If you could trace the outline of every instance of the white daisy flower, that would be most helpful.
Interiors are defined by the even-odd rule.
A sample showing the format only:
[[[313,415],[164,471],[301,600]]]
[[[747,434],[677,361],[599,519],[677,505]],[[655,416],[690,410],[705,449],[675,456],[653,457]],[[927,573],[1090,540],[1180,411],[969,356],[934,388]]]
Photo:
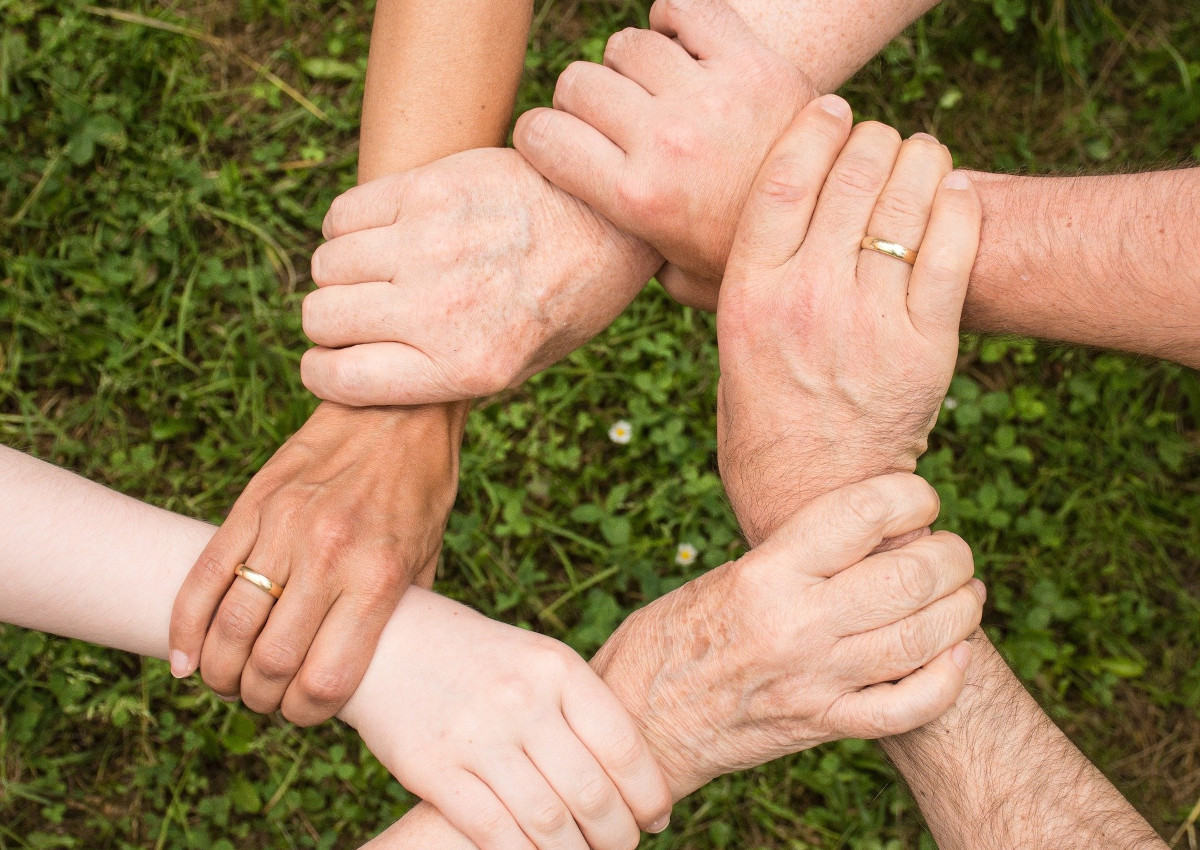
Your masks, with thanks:
[[[943,403],[944,408],[948,410],[952,410],[956,409],[960,405],[957,399],[947,396]]]
[[[694,563],[698,555],[698,551],[695,546],[689,543],[680,543],[677,548],[675,559],[675,563],[681,566],[689,566]]]
[[[611,441],[617,444],[622,445],[628,444],[631,440],[633,431],[632,426],[628,421],[620,420],[613,424],[608,431],[608,435]]]

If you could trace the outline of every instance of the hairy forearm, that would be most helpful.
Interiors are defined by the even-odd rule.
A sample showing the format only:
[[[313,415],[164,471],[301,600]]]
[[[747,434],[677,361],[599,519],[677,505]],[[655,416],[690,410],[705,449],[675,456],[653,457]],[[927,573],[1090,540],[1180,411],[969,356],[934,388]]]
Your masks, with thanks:
[[[966,686],[955,707],[938,721],[907,734],[882,740],[884,750],[909,782],[941,850],[1007,850],[1018,847],[1144,849],[1166,847],[1153,829],[1040,709],[981,632],[976,635]]]
[[[729,0],[729,4],[737,11],[761,41],[804,71],[819,92],[832,92],[848,79],[913,21],[937,4],[938,0],[896,0],[882,4],[875,0],[792,0],[786,3],[775,0]]]
[[[1012,333],[1145,354],[1200,367],[1200,243],[1191,236],[1200,215],[1200,167],[1182,170],[1096,177],[1019,177],[973,174],[984,208],[983,233],[964,315],[965,326],[978,331]]]

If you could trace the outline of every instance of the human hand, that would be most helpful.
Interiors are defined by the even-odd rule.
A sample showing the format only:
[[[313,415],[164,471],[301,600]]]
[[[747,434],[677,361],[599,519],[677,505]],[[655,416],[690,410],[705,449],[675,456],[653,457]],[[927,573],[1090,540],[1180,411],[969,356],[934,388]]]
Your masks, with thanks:
[[[638,844],[640,828],[665,829],[671,803],[668,786],[644,738],[620,702],[574,651],[550,638],[493,621],[464,606],[415,587],[404,596],[384,632],[371,667],[340,717],[357,729],[372,752],[406,788],[432,804],[483,850],[515,849],[630,850]]]
[[[722,0],[656,0],[650,11],[651,30],[629,28],[612,35],[606,47],[603,65],[576,61],[559,76],[552,109],[533,109],[521,116],[514,130],[514,146],[550,181],[583,201],[623,229],[653,245],[669,262],[657,278],[678,301],[715,311],[720,283],[741,210],[759,167],[774,142],[816,91],[800,70],[758,41],[736,12]]]
[[[833,487],[886,472],[914,470],[949,384],[957,358],[959,319],[979,238],[981,212],[978,198],[965,175],[953,172],[949,151],[930,136],[918,135],[902,143],[894,129],[868,121],[851,131],[850,109],[843,100],[830,94],[804,108],[767,158],[744,209],[721,290],[716,323],[722,371],[718,392],[718,460],[727,492],[748,539],[759,541],[806,500]],[[914,266],[860,246],[867,233],[919,251]]]
[[[486,396],[515,385],[566,355],[608,326],[649,279],[662,258],[541,177],[516,151],[493,148],[469,151],[349,190],[334,202],[324,223],[327,242],[314,253],[311,274],[320,288],[306,297],[303,307],[305,332],[319,347],[304,354],[301,373],[306,386],[319,397],[351,405],[420,404]]]
[[[385,621],[412,580],[431,585],[444,527],[456,493],[458,457],[465,409],[359,410],[324,403],[254,477],[187,577],[175,601],[170,628],[170,657],[173,674],[187,677],[199,667],[205,682],[224,699],[240,698],[250,709],[265,713],[281,708],[286,719],[304,726],[327,720],[350,697],[368,664]],[[235,579],[234,568],[243,563],[285,588],[278,601],[246,580]]]
[[[914,475],[894,474],[849,485],[813,500],[756,549],[668,594],[629,617],[593,659],[593,666],[637,719],[679,799],[717,776],[842,737],[875,738],[906,732],[937,718],[953,704],[962,688],[971,648],[963,642],[979,624],[985,595],[983,584],[974,579],[971,549],[957,536],[944,532],[925,535],[893,551],[870,555],[883,541],[925,528],[936,518],[939,505],[934,489]]]

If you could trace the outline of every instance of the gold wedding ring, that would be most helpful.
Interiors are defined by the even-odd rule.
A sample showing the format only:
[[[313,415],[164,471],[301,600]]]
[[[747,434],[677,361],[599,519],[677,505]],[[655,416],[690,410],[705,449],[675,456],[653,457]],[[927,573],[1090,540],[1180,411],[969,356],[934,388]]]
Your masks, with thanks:
[[[236,576],[244,579],[267,593],[276,599],[280,598],[284,589],[282,585],[277,584],[264,575],[251,569],[244,564],[239,564],[235,570]]]
[[[863,249],[871,250],[902,261],[911,266],[915,264],[917,251],[894,242],[871,236],[866,236],[860,244]]]

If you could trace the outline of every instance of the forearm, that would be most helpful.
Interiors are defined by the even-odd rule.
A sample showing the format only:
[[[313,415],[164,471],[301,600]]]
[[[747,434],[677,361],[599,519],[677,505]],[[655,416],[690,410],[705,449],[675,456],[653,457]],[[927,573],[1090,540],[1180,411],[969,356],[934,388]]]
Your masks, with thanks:
[[[974,331],[1011,333],[1140,353],[1200,367],[1200,244],[1191,236],[1200,213],[1200,167],[1184,170],[1098,177],[1018,177],[972,174],[983,204],[984,220],[980,250],[971,280],[963,323]]]
[[[983,850],[1021,847],[1090,848],[1165,848],[1153,829],[1040,709],[983,634],[977,633],[966,685],[956,705],[938,721],[910,733],[882,740],[881,746],[909,782],[940,850]]]
[[[502,145],[506,137],[523,65],[533,0],[461,0],[452,4],[425,0],[380,0],[376,8],[368,66],[362,118],[359,160],[359,183],[426,164],[454,153],[478,147]]]
[[[787,3],[776,0],[727,0],[761,41],[804,71],[819,92],[833,92],[839,87],[912,22],[937,4],[938,0],[896,0],[882,4],[876,0],[793,0]]]
[[[464,150],[504,143],[521,74],[531,12],[531,0],[470,0],[444,4],[429,0],[381,0],[377,3],[373,26],[361,125],[358,177],[360,183],[417,167]],[[418,408],[388,408],[391,427],[417,429],[433,424],[445,428],[453,445],[460,443],[469,402]],[[368,410],[323,403],[317,412],[335,428],[351,433],[361,427],[373,427]]]

